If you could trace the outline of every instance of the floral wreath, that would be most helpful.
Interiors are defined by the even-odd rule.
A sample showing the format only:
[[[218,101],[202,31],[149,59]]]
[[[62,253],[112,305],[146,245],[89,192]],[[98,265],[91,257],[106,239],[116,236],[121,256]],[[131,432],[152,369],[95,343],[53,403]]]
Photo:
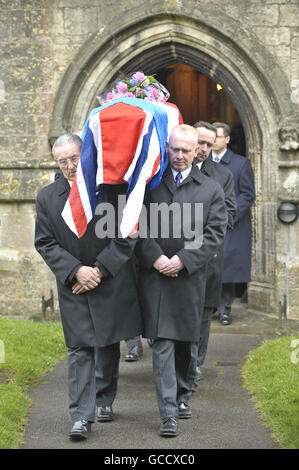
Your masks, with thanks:
[[[101,95],[97,97],[101,105],[116,99],[125,97],[132,98],[140,98],[148,101],[165,103],[170,95],[167,89],[151,75],[146,76],[143,72],[139,71],[134,73],[128,78],[121,79],[119,78],[110,84],[109,84],[107,88]]]

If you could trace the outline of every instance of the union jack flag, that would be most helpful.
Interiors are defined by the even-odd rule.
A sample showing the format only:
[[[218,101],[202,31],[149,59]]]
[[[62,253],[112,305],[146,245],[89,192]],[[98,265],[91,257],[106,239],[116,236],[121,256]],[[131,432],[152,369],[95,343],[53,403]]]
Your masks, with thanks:
[[[160,182],[168,163],[165,145],[174,126],[183,122],[179,110],[174,104],[168,103],[151,102],[135,98],[122,98],[106,104],[93,110],[90,114],[83,130],[82,137],[83,142],[80,159],[70,192],[69,196],[62,213],[62,217],[70,229],[80,238],[84,235],[88,224],[94,215],[101,184],[113,184],[128,183],[125,206],[120,227],[121,236],[125,238],[136,231],[144,197],[145,188],[147,184],[150,189],[154,189]]]

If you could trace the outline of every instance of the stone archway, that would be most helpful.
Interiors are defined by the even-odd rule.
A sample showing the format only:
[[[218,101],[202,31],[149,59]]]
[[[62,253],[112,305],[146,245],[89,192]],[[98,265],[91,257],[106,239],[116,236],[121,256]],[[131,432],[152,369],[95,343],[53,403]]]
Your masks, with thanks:
[[[257,199],[253,209],[253,238],[252,281],[249,292],[249,305],[266,311],[277,312],[276,274],[275,268],[276,256],[276,238],[275,234],[277,198],[276,191],[278,164],[278,123],[282,113],[288,114],[287,103],[283,96],[288,96],[289,91],[281,71],[273,72],[276,82],[269,83],[263,69],[263,62],[268,53],[259,54],[251,44],[252,55],[229,37],[203,22],[182,16],[162,15],[139,19],[106,35],[97,34],[79,52],[65,74],[56,98],[50,132],[50,140],[54,140],[61,133],[82,127],[91,108],[98,105],[95,97],[107,84],[121,72],[127,73],[138,70],[150,73],[167,65],[178,62],[190,65],[220,83],[238,110],[245,131],[248,153],[254,169],[256,181]],[[269,55],[269,64],[273,61]]]

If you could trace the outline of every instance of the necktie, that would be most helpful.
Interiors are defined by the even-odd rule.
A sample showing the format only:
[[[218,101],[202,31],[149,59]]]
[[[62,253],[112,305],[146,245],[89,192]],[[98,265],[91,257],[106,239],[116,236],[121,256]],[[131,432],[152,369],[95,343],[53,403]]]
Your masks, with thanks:
[[[177,188],[180,184],[182,176],[180,172],[178,172],[175,178],[175,183]]]
[[[217,155],[215,158],[214,156],[214,161],[218,163],[219,163],[220,159]]]

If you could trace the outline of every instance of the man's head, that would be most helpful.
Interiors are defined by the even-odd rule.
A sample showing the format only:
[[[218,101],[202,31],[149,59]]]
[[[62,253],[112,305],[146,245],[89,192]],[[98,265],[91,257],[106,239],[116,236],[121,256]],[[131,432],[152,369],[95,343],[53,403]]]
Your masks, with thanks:
[[[66,134],[59,137],[55,142],[52,148],[52,154],[63,174],[66,179],[73,181],[74,176],[76,172],[79,161],[82,144],[82,140],[78,135],[74,134]]]
[[[193,125],[197,132],[198,144],[199,148],[198,153],[195,159],[195,162],[200,162],[204,161],[208,157],[211,150],[215,141],[217,129],[211,124],[207,122],[203,121],[199,121]]]
[[[215,154],[219,154],[225,151],[230,140],[230,127],[228,124],[220,122],[214,122],[213,124],[216,128],[217,129],[217,133],[216,140],[213,146],[213,150]]]
[[[191,126],[184,124],[182,124],[175,127],[172,131],[169,140],[169,144],[166,143],[166,148],[168,153],[170,165],[177,171],[181,172],[191,167],[194,158],[197,154],[198,149],[197,138],[197,134],[195,129]]]

